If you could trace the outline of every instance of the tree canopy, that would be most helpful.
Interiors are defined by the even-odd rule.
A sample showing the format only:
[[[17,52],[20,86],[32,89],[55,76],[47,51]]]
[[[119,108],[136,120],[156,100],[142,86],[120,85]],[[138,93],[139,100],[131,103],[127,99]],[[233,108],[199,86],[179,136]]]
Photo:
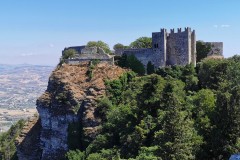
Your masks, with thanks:
[[[62,57],[64,59],[73,58],[77,53],[78,52],[74,49],[68,49],[64,50]]]
[[[121,49],[126,49],[130,47],[126,46],[122,45],[124,44],[118,43],[114,45],[113,48],[114,50]]]
[[[194,159],[198,160],[209,159],[228,159],[233,154],[240,152],[240,86],[240,65],[239,56],[235,56],[231,58],[219,60],[209,59],[202,60],[195,68],[193,65],[167,67],[158,69],[155,74],[141,76],[137,75],[133,72],[126,73],[119,78],[112,81],[106,81],[106,96],[99,100],[96,114],[103,120],[101,126],[101,131],[95,139],[84,144],[81,152],[77,146],[75,151],[69,151],[68,156],[73,157],[77,155],[84,159],[118,159],[140,160],[144,159],[155,160]],[[81,141],[85,141],[83,136]]]
[[[196,48],[197,54],[196,52],[197,56],[196,61],[199,62],[203,59],[206,58],[211,49],[211,45],[209,44],[204,43],[201,41],[197,41],[196,44]]]
[[[107,54],[111,53],[110,49],[107,43],[106,43],[102,41],[90,41],[87,43],[87,47],[98,47],[102,48],[105,52],[105,53],[109,53]]]
[[[144,66],[133,54],[127,55],[128,54],[123,54],[121,58],[119,59],[118,64],[119,66],[124,68],[128,68],[140,75],[144,75],[145,74],[145,70]]]
[[[151,48],[152,46],[152,38],[148,37],[141,37],[132,42],[129,46],[131,48]]]

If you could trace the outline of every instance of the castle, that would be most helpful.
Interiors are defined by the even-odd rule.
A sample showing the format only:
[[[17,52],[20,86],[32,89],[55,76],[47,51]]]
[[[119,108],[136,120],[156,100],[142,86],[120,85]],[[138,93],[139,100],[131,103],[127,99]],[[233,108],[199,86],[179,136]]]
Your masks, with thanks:
[[[135,48],[127,49],[119,49],[115,51],[115,56],[122,56],[123,54],[130,55],[134,55],[146,68],[148,63],[151,62],[156,68],[175,65],[186,65],[191,63],[196,66],[196,35],[194,29],[193,31],[188,27],[183,30],[180,28],[178,28],[176,33],[172,28],[169,34],[166,29],[161,29],[160,32],[152,32],[152,47],[148,48],[134,49]],[[212,55],[216,54],[222,56],[223,54],[223,42],[204,42],[205,45],[210,44],[212,48],[208,55]],[[83,59],[81,55],[76,59],[69,60],[69,63],[75,63],[82,60],[87,59],[97,59],[97,56],[93,56],[90,54],[84,54],[85,58]],[[83,54],[87,46],[78,46],[76,47],[71,47],[64,49],[75,49],[79,54]],[[115,60],[111,57],[104,59],[111,59],[111,62]]]
[[[189,64],[191,63],[195,65],[196,63],[196,41],[195,30],[191,31],[191,28],[186,28],[183,32],[180,27],[176,33],[175,34],[174,29],[171,29],[170,33],[168,33],[166,29],[161,29],[161,31],[159,32],[153,32],[152,35],[152,48],[136,49],[121,49],[116,51],[115,53],[116,55],[131,54],[135,55],[143,64],[145,67],[150,60],[154,65],[156,68],[161,67],[163,67],[169,65],[184,65]]]
[[[180,28],[178,28],[176,33],[172,28],[169,34],[166,29],[161,29],[161,32],[152,32],[152,48],[134,49],[120,49],[115,52],[115,54],[120,56],[124,54],[130,55],[130,54],[134,55],[137,59],[141,61],[146,68],[148,62],[150,61],[156,68],[175,65],[184,65],[192,63],[194,65],[196,65],[196,35],[194,29],[193,31],[188,27],[183,30]],[[223,54],[223,42],[204,42],[204,44],[210,44],[212,48],[208,55],[212,55],[216,54],[222,56]]]

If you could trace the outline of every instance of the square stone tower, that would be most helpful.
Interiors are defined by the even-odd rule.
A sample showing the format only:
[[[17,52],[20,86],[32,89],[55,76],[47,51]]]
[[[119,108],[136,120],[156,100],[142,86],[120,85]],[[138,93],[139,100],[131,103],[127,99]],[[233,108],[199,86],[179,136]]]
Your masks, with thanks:
[[[167,50],[167,30],[162,28],[160,32],[153,32],[152,35],[152,48],[155,55],[157,55],[156,59],[158,66],[166,66],[166,62],[167,54],[166,56]]]
[[[155,55],[157,55],[159,62],[158,61],[159,67],[163,67],[167,65],[184,65],[192,63],[192,64],[196,65],[196,40],[195,31],[191,31],[191,28],[186,28],[183,32],[180,27],[176,33],[175,34],[174,29],[170,29],[170,33],[167,33],[166,29],[161,29],[161,31],[152,33],[152,47]]]

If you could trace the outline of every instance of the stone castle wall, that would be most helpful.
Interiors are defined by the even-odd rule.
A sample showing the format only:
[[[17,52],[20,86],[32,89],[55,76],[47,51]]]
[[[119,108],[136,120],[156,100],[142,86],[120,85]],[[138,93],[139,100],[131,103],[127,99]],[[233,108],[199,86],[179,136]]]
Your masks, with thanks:
[[[119,50],[115,53],[120,56],[123,54],[132,55],[133,55],[146,67],[148,62],[150,61],[155,65],[159,64],[158,63],[158,59],[159,59],[152,48],[146,48],[144,49],[127,49]]]
[[[196,49],[196,35],[194,30],[191,34],[191,48],[192,46],[191,51],[191,62],[195,67],[196,65],[196,56],[197,58],[196,52],[197,54]]]
[[[63,54],[65,50],[72,49],[73,49],[79,53],[81,53],[82,49],[86,48],[86,46],[74,46],[72,47],[64,48],[63,52],[62,50],[62,54]]]
[[[70,64],[79,64],[79,62],[86,62],[96,60],[98,60],[102,62],[108,62],[110,64],[114,64],[114,56],[107,55],[101,54],[82,54],[80,55],[70,59],[66,59],[65,62],[65,63]]]

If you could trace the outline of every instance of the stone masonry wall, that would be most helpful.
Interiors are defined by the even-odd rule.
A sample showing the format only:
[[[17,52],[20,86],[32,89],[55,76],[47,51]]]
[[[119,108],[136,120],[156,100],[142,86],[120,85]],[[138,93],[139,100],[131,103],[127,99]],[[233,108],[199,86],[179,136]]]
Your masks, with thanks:
[[[166,59],[167,47],[166,43],[167,45],[167,31],[165,29],[161,29],[161,32],[156,32],[152,33],[152,47],[154,51],[154,53],[158,56],[155,56],[156,60],[155,59],[156,63],[154,63],[155,65],[159,67],[160,66],[162,67],[166,65]]]
[[[180,28],[176,34],[172,29],[167,39],[167,65],[185,65],[190,63],[191,61],[191,32],[190,28],[185,28],[185,31],[182,32]]]
[[[77,55],[73,58],[66,59],[65,62],[65,63],[70,64],[79,64],[81,62],[90,62],[88,61],[98,60],[104,62],[109,62],[109,64],[114,64],[114,56],[106,54],[102,54],[97,53],[93,54],[81,54]]]
[[[191,48],[192,46],[191,51],[191,62],[195,67],[196,65],[196,37],[195,32],[194,30],[191,34]]]
[[[156,66],[158,66],[158,62],[159,64],[158,60],[159,60],[158,56],[156,52],[154,52],[154,50],[150,48],[146,48],[148,49],[132,49],[124,50],[124,54],[130,55],[134,55],[145,67],[145,68],[147,67],[147,63],[150,61]]]

